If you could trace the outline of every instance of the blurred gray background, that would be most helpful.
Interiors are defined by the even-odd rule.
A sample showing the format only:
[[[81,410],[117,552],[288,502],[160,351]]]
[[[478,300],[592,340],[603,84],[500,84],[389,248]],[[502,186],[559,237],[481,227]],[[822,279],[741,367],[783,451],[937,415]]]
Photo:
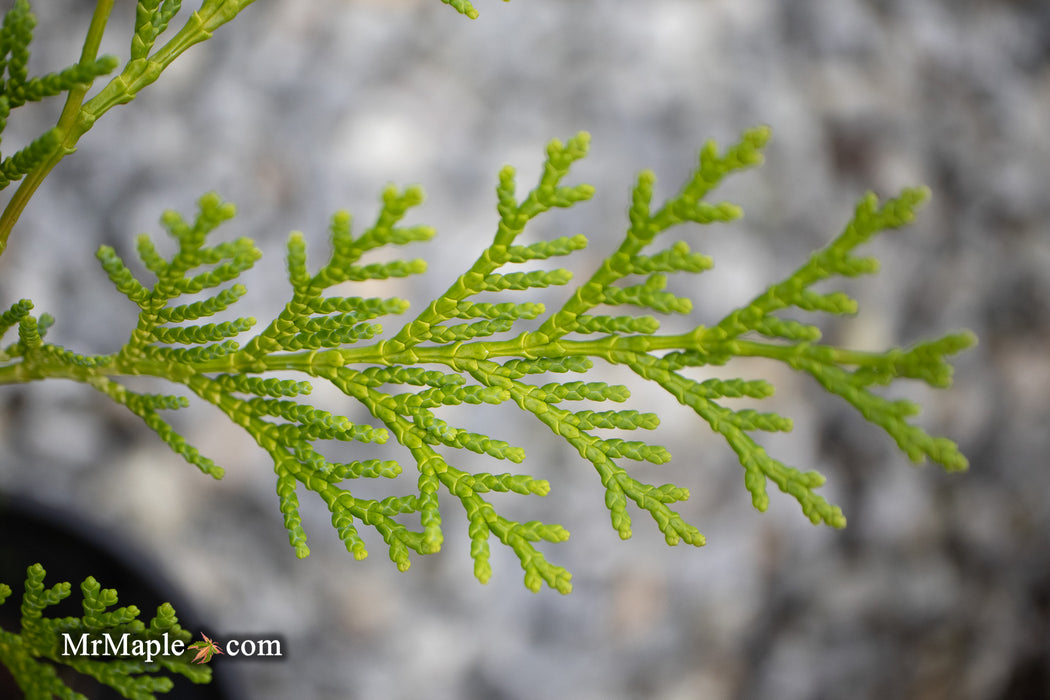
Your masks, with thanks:
[[[472,23],[435,0],[260,0],[211,41],[190,51],[134,103],[107,114],[45,183],[22,219],[0,264],[0,303],[28,297],[58,318],[50,338],[84,352],[112,352],[134,325],[134,309],[109,284],[91,256],[102,242],[133,258],[135,233],[161,233],[156,220],[166,207],[192,215],[196,198],[213,189],[240,207],[226,234],[254,236],[266,255],[251,274],[243,310],[268,320],[286,298],[282,245],[290,229],[306,231],[316,263],[326,246],[328,217],[346,207],[364,228],[386,183],[423,185],[429,198],[408,220],[437,227],[437,240],[404,251],[431,261],[426,277],[377,286],[366,293],[409,296],[417,308],[448,285],[494,233],[496,172],[506,162],[518,167],[521,194],[536,180],[546,141],[588,130],[593,150],[568,179],[597,187],[594,202],[538,219],[527,240],[585,233],[592,245],[568,264],[583,276],[619,243],[631,183],[642,168],[655,170],[659,197],[674,194],[707,138],[727,145],[745,128],[766,123],[775,130],[764,167],[736,176],[717,194],[744,207],[743,222],[683,233],[694,249],[715,256],[716,269],[675,288],[696,298],[695,322],[711,323],[793,269],[840,229],[865,190],[889,197],[906,185],[927,184],[934,194],[914,225],[875,242],[884,272],[844,286],[862,302],[859,317],[821,324],[832,342],[876,350],[970,328],[981,344],[958,358],[955,388],[945,393],[904,385],[894,392],[923,403],[922,426],[957,440],[972,464],[964,475],[911,465],[886,436],[802,377],[759,364],[730,365],[723,376],[768,377],[779,387],[769,407],[794,418],[795,431],[765,443],[784,462],[826,474],[824,492],[850,519],[846,531],[811,527],[793,500],[774,491],[768,513],[754,512],[731,450],[671,399],[633,383],[638,407],[662,413],[659,439],[676,457],[670,465],[632,467],[648,480],[691,488],[681,512],[709,538],[706,548],[668,548],[654,525],[635,511],[634,539],[622,543],[611,528],[597,475],[569,448],[514,412],[451,413],[477,430],[530,448],[523,471],[551,479],[550,497],[493,499],[510,517],[562,522],[572,540],[544,551],[575,574],[571,596],[525,591],[516,557],[493,541],[493,580],[485,587],[473,580],[465,521],[455,500],[444,500],[446,548],[399,575],[378,538],[367,536],[373,556],[357,563],[342,548],[318,499],[300,492],[312,556],[299,562],[287,544],[266,455],[218,414],[198,405],[176,423],[194,443],[228,470],[216,483],[175,457],[133,417],[82,386],[57,381],[0,391],[0,488],[77,510],[134,538],[192,598],[217,634],[278,631],[289,639],[287,662],[239,665],[252,698],[616,699],[825,698],[1015,699],[1050,697],[1050,241],[1046,228],[1050,206],[1050,4],[1017,0],[647,0],[476,0],[481,18]],[[76,61],[92,3],[37,2],[40,24],[31,66],[39,73]],[[135,3],[118,0],[104,50],[125,57]],[[4,136],[5,153],[34,135],[31,120],[61,107],[47,102],[14,116]],[[318,387],[319,400],[363,420],[361,411]],[[459,462],[478,471],[507,469],[480,458]],[[360,485],[363,495],[384,495],[389,483]]]

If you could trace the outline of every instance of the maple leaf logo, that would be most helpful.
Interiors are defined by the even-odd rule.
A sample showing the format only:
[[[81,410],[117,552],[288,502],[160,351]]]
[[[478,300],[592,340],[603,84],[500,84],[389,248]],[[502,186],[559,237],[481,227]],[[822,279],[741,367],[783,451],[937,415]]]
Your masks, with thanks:
[[[201,632],[202,640],[188,646],[189,649],[199,649],[193,661],[199,664],[209,662],[214,653],[223,654],[221,648],[206,635]]]

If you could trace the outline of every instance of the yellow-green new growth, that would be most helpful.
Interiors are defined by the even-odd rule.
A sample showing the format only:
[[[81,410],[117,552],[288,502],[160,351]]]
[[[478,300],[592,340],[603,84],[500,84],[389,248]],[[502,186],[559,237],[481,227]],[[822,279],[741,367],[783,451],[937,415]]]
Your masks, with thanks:
[[[473,6],[470,0],[441,0],[443,3],[448,5],[461,14],[471,19],[477,19],[479,13]],[[504,2],[509,2],[509,0],[504,0]]]
[[[909,402],[887,400],[872,390],[900,378],[918,379],[937,387],[949,386],[952,371],[945,358],[974,343],[966,332],[904,349],[865,353],[823,344],[817,326],[776,315],[787,310],[851,315],[858,304],[841,292],[815,292],[811,286],[833,277],[874,273],[878,262],[852,252],[876,234],[908,223],[926,191],[914,188],[882,204],[867,195],[841,234],[788,276],[713,324],[678,334],[660,334],[659,314],[689,314],[692,301],[665,291],[668,273],[702,273],[714,264],[679,240],[649,251],[657,238],[688,225],[732,221],[741,215],[736,205],[705,200],[727,175],[759,163],[770,130],[754,128],[722,153],[709,142],[677,196],[653,206],[654,174],[642,172],[631,196],[626,232],[618,248],[553,311],[526,299],[496,303],[487,298],[572,282],[569,270],[508,270],[506,266],[569,255],[587,245],[583,235],[524,244],[517,241],[536,217],[592,198],[593,187],[562,184],[573,164],[587,153],[587,134],[549,144],[540,182],[519,201],[513,168],[502,169],[496,191],[499,220],[493,240],[447,290],[406,322],[378,324],[409,309],[404,299],[349,296],[346,284],[423,273],[422,259],[366,263],[364,256],[380,247],[429,240],[434,230],[401,222],[424,199],[419,188],[385,190],[376,223],[355,236],[347,212],[332,217],[332,254],[311,273],[303,233],[292,233],[286,249],[292,296],[275,319],[241,345],[235,340],[255,327],[252,318],[197,322],[230,310],[246,291],[236,280],[261,254],[247,238],[207,245],[212,232],[235,213],[215,195],[204,196],[194,222],[168,211],[161,221],[179,247],[169,259],[159,253],[148,236],[140,236],[136,251],[155,280],[139,280],[110,247],[97,254],[112,282],[139,310],[138,323],[126,344],[112,355],[84,356],[45,342],[49,316],[34,317],[25,300],[0,315],[0,330],[18,326],[19,340],[4,350],[0,382],[61,376],[87,382],[137,414],[177,452],[217,478],[223,471],[173,430],[161,413],[188,405],[187,396],[135,393],[122,384],[123,376],[146,375],[169,380],[218,408],[250,435],[273,459],[279,508],[297,556],[309,555],[297,499],[307,491],[324,501],[336,531],[355,558],[368,556],[360,527],[372,528],[384,541],[399,570],[410,566],[410,555],[439,552],[444,539],[439,491],[457,498],[467,517],[475,575],[484,583],[491,575],[489,542],[494,538],[517,554],[529,589],[571,590],[571,574],[546,559],[535,543],[564,541],[569,533],[559,525],[512,520],[498,513],[486,495],[492,491],[545,496],[552,485],[526,474],[469,472],[456,465],[458,449],[521,465],[528,458],[524,447],[450,423],[441,413],[446,405],[507,405],[538,421],[577,450],[596,470],[613,526],[623,539],[632,536],[631,504],[651,516],[669,544],[703,545],[705,538],[672,507],[690,496],[684,486],[645,483],[629,472],[630,460],[666,464],[673,456],[658,443],[602,436],[603,429],[655,431],[660,422],[656,414],[600,406],[630,401],[629,387],[586,380],[596,361],[622,365],[692,409],[737,455],[755,508],[767,508],[769,482],[798,501],[808,519],[842,528],[845,515],[816,492],[824,476],[785,465],[764,450],[755,435],[792,429],[787,416],[725,406],[724,399],[770,397],[774,386],[760,378],[694,380],[682,371],[705,365],[723,365],[738,357],[763,357],[809,375],[888,433],[912,460],[932,459],[952,471],[967,464],[953,443],[907,422],[919,409]],[[327,381],[366,409],[372,421],[362,424],[308,404],[312,381]],[[337,462],[338,443],[393,443],[411,454],[411,470],[394,459]],[[358,478],[396,479],[399,488],[383,498],[364,498],[351,489]],[[520,330],[519,321],[542,319],[534,330]],[[264,375],[300,373],[301,381]]]

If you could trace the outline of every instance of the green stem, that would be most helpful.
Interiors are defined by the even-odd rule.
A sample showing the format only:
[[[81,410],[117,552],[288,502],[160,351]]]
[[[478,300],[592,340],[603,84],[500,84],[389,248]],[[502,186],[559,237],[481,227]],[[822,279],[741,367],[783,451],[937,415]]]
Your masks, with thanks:
[[[140,59],[129,62],[120,75],[114,78],[83,107],[84,119],[91,123],[111,108],[131,101],[143,89],[157,80],[163,71],[184,52],[196,44],[208,40],[217,29],[233,19],[256,0],[217,0],[216,2],[206,3],[189,17],[185,25],[166,44],[147,59]]]
[[[57,125],[61,138],[60,145],[51,156],[27,174],[0,217],[0,256],[5,251],[10,234],[32,196],[58,162],[67,155],[75,151],[75,146],[80,136],[90,128],[90,124],[81,130],[78,117],[84,98],[92,84],[85,84],[74,88],[70,91]],[[98,0],[84,43],[80,60],[81,65],[96,61],[106,25],[115,0]]]
[[[217,372],[254,373],[278,371],[298,371],[310,373],[321,367],[338,367],[356,365],[439,364],[462,370],[461,363],[465,361],[492,360],[503,357],[554,357],[585,356],[619,364],[624,354],[645,354],[662,350],[693,350],[698,348],[696,332],[670,336],[608,336],[591,340],[559,340],[552,343],[523,345],[521,335],[516,339],[418,347],[398,351],[387,341],[365,346],[274,354],[261,359],[242,356],[238,353],[189,365],[190,372],[207,373]],[[0,366],[0,385],[22,383],[47,378],[62,378],[84,381],[93,376],[121,376],[140,375],[171,379],[171,367],[162,362],[132,358],[91,368],[69,365],[55,361],[38,361],[31,359]],[[799,354],[801,346],[772,344],[754,341],[731,340],[731,354],[737,357],[761,357],[788,363]],[[841,366],[870,366],[886,362],[883,354],[850,350],[828,346],[817,346],[829,354],[829,362]],[[720,345],[709,350],[723,349]]]

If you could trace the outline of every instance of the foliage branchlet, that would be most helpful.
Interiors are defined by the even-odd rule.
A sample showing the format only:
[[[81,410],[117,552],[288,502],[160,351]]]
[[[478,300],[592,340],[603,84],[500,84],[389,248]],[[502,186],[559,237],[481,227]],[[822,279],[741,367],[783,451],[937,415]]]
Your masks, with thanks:
[[[10,234],[22,211],[41,183],[62,158],[74,152],[79,139],[111,108],[133,101],[139,92],[157,80],[170,64],[189,48],[210,38],[216,30],[233,19],[255,0],[202,0],[199,8],[157,49],[155,45],[181,10],[181,0],[138,0],[129,58],[115,77],[85,103],[88,90],[96,78],[112,73],[121,63],[117,56],[97,56],[114,0],[99,0],[86,35],[80,59],[76,64],[41,77],[29,78],[26,71],[35,20],[27,0],[15,0],[14,7],[6,13],[0,32],[0,134],[6,125],[11,111],[27,102],[61,94],[67,95],[59,122],[13,155],[0,160],[0,189],[17,180],[25,178],[0,215],[0,255],[4,251]]]
[[[93,80],[114,70],[118,63],[116,57],[106,56],[90,61],[77,63],[62,70],[42,76],[30,78],[28,74],[29,48],[36,22],[27,0],[16,0],[13,7],[4,16],[0,32],[0,135],[6,127],[11,111],[27,103],[68,92],[79,86],[89,85]],[[57,127],[47,130],[19,151],[0,160],[0,189],[4,189],[13,181],[17,181],[57,151],[60,147],[61,135]]]
[[[931,460],[952,471],[966,468],[966,460],[948,438],[933,437],[907,420],[919,411],[912,402],[886,399],[875,390],[897,379],[916,379],[942,389],[952,381],[947,358],[974,343],[971,333],[958,333],[908,348],[866,353],[824,344],[817,326],[779,315],[784,312],[856,313],[857,303],[842,292],[817,292],[812,287],[826,279],[875,273],[879,263],[854,251],[878,233],[906,225],[928,193],[912,188],[885,202],[866,195],[841,233],[786,277],[709,326],[699,325],[684,334],[661,334],[657,315],[690,314],[692,301],[666,291],[667,274],[701,273],[714,265],[709,257],[692,251],[684,241],[664,241],[670,231],[737,219],[739,207],[707,199],[727,175],[759,164],[770,130],[758,127],[722,153],[709,142],[677,195],[654,206],[652,172],[641,173],[631,195],[626,233],[618,248],[552,312],[529,300],[492,302],[492,295],[570,284],[568,269],[506,269],[572,254],[588,244],[582,235],[524,244],[517,241],[536,217],[592,198],[591,186],[562,184],[573,164],[587,153],[588,135],[550,143],[539,184],[519,200],[514,169],[502,169],[496,190],[499,219],[493,241],[446,291],[389,334],[378,321],[409,309],[403,298],[343,295],[354,283],[423,273],[423,260],[362,261],[371,250],[430,239],[434,230],[402,221],[424,199],[419,188],[386,189],[375,224],[355,235],[348,212],[337,213],[331,223],[331,256],[314,272],[309,271],[304,235],[294,232],[286,245],[291,298],[274,320],[239,344],[257,323],[247,316],[210,324],[198,321],[230,309],[246,291],[236,280],[261,254],[246,238],[208,245],[208,237],[235,212],[215,194],[204,196],[194,222],[168,211],[161,221],[178,246],[170,258],[160,254],[149,236],[140,236],[136,249],[153,282],[140,281],[111,247],[100,248],[98,258],[114,286],[138,308],[138,322],[127,343],[111,355],[81,355],[45,341],[50,316],[33,317],[29,301],[18,302],[0,316],[0,330],[18,327],[18,340],[3,349],[0,379],[62,376],[88,383],[138,415],[185,459],[216,478],[223,472],[174,430],[163,413],[189,405],[187,395],[135,393],[120,381],[127,374],[165,378],[221,410],[271,455],[279,506],[297,556],[309,554],[297,499],[310,491],[326,504],[339,537],[358,560],[368,554],[361,527],[378,532],[399,569],[408,569],[411,553],[436,553],[443,543],[440,491],[458,499],[468,519],[475,576],[484,583],[491,575],[489,546],[493,537],[518,554],[529,589],[571,590],[571,574],[548,561],[536,543],[565,541],[569,533],[558,524],[516,521],[498,513],[486,493],[548,494],[551,485],[526,474],[470,472],[457,465],[457,449],[517,464],[526,458],[522,447],[451,424],[441,416],[443,406],[507,404],[531,416],[578,451],[597,471],[614,529],[626,540],[633,528],[629,504],[649,514],[669,544],[703,545],[704,537],[673,508],[690,494],[680,485],[644,483],[626,468],[631,460],[663,465],[672,458],[665,448],[647,441],[602,437],[606,429],[653,431],[660,422],[655,414],[601,406],[629,401],[628,387],[586,380],[595,362],[624,366],[644,380],[655,382],[722,436],[738,458],[755,508],[767,508],[769,483],[797,500],[811,522],[843,527],[844,514],[816,492],[825,477],[787,465],[766,452],[755,437],[792,428],[787,416],[727,406],[729,398],[769,398],[775,388],[763,378],[695,379],[688,371],[745,357],[765,358],[810,376],[885,431],[913,462]],[[328,456],[335,442],[385,444],[391,437],[411,455],[414,489],[380,499],[363,498],[350,490],[355,479],[395,479],[406,468],[396,459],[339,462]],[[363,424],[315,407],[305,399],[316,381],[328,381],[367,410],[373,420]],[[273,373],[300,373],[301,379],[277,378]],[[521,322],[534,319],[533,330],[521,330]]]
[[[70,689],[58,674],[57,669],[64,666],[114,689],[124,697],[140,700],[155,700],[155,693],[167,693],[173,686],[171,674],[181,675],[196,683],[208,683],[211,678],[211,667],[192,663],[193,653],[188,652],[178,656],[158,656],[148,661],[133,657],[103,658],[68,653],[66,637],[83,646],[83,634],[89,639],[101,639],[103,635],[117,641],[126,634],[143,643],[153,639],[159,648],[159,640],[166,635],[166,641],[188,644],[192,634],[180,626],[174,610],[168,602],[161,605],[148,625],[139,620],[140,610],[132,604],[109,610],[118,603],[117,590],[104,588],[91,576],[81,583],[83,615],[76,617],[45,617],[45,610],[71,596],[71,585],[67,582],[44,587],[45,571],[40,564],[28,567],[21,607],[21,626],[18,632],[0,629],[0,659],[26,697],[32,699],[62,698],[68,700],[86,700],[84,696]],[[6,584],[0,584],[0,604],[4,603],[13,591]]]

